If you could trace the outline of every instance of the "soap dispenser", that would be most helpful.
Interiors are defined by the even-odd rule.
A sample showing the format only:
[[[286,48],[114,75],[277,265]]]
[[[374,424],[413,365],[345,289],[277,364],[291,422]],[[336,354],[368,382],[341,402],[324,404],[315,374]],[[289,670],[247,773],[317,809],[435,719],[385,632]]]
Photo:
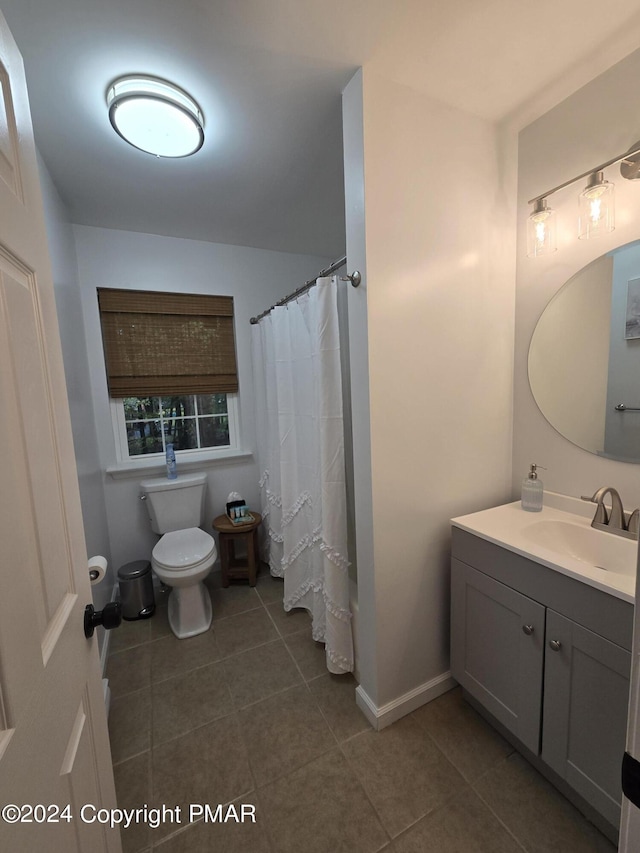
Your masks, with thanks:
[[[530,471],[527,477],[522,481],[521,504],[523,510],[533,512],[538,512],[542,510],[543,506],[543,482],[538,478],[537,471],[538,466],[535,462],[530,465]]]

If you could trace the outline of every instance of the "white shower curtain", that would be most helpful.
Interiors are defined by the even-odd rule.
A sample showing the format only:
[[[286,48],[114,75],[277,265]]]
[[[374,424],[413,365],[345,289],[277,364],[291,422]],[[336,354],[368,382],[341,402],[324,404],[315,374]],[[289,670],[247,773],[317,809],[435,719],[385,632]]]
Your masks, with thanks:
[[[325,643],[327,667],[333,674],[353,671],[353,657],[347,551],[347,518],[344,453],[344,437],[336,277],[318,279],[316,286],[285,306],[277,307],[252,328],[253,365],[256,390],[256,420],[262,511],[266,533],[265,554],[272,575],[284,578],[284,609],[305,608],[312,614],[312,639]]]

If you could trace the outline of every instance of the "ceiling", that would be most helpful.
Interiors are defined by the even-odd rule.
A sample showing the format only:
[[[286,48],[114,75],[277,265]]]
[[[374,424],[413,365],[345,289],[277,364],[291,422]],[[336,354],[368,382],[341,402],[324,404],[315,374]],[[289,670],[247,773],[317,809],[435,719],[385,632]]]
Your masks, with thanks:
[[[539,0],[535,3],[501,0],[270,0],[0,0],[0,5],[24,57],[37,145],[75,223],[337,258],[344,250],[341,91],[359,66],[370,63],[397,82],[489,120],[500,120],[612,40],[640,25],[638,0],[608,0],[604,18],[600,0]],[[119,75],[138,72],[164,77],[186,89],[201,104],[205,117],[205,145],[195,156],[182,160],[157,159],[127,146],[111,129],[105,105],[106,86]]]

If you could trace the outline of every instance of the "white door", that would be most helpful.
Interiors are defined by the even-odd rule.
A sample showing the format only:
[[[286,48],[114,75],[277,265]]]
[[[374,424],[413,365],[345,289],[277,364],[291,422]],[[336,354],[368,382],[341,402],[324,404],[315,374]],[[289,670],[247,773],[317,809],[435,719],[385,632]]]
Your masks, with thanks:
[[[626,751],[640,762],[640,609],[636,604],[634,616],[634,625],[629,706],[629,713],[627,731]],[[620,853],[636,853],[640,848],[640,809],[623,796],[619,848]],[[640,590],[640,551],[639,549],[637,567],[636,596]]]
[[[115,808],[115,795],[96,641],[84,639],[83,612],[91,597],[68,409],[34,145],[22,61],[5,21],[0,14],[0,424],[0,713],[0,809],[0,851],[121,851],[119,834],[93,821],[91,806]],[[86,803],[85,821],[79,811]]]

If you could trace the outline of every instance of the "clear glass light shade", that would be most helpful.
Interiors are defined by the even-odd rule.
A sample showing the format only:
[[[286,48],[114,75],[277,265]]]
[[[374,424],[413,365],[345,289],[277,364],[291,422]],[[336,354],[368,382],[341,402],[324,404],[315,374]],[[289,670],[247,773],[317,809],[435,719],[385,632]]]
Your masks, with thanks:
[[[533,211],[528,218],[527,227],[527,256],[532,257],[555,252],[557,248],[556,237],[556,215],[554,210],[548,207],[546,199],[540,199],[535,202]]]
[[[197,103],[185,92],[169,83],[155,78],[138,76],[122,78],[111,85],[107,93],[110,120],[117,133],[134,147],[159,157],[177,158],[187,156],[199,150],[204,141],[203,118]]]
[[[588,239],[613,231],[615,226],[614,207],[614,184],[604,180],[603,172],[594,172],[590,177],[586,189],[579,195],[579,239]]]

